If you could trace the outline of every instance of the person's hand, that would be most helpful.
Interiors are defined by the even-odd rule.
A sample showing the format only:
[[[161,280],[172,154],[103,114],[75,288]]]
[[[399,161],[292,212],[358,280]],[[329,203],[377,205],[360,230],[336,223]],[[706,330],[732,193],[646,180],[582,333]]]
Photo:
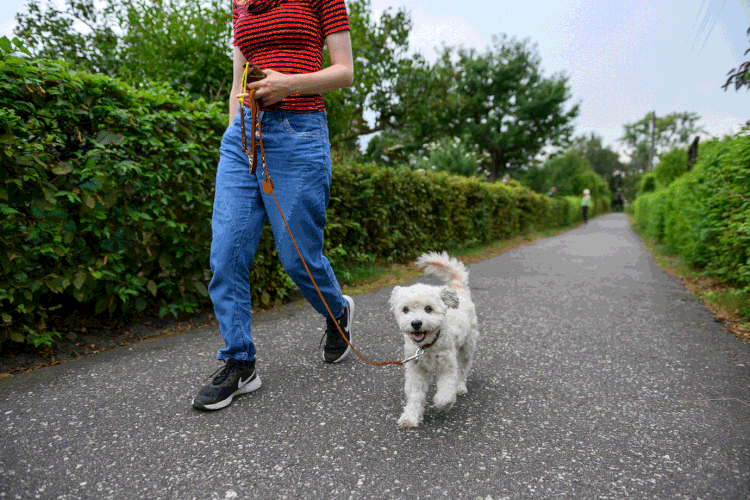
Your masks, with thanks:
[[[248,88],[255,88],[256,90],[254,97],[261,102],[264,107],[267,107],[278,102],[293,93],[291,87],[290,76],[273,70],[262,70],[266,77],[265,79],[248,84]]]

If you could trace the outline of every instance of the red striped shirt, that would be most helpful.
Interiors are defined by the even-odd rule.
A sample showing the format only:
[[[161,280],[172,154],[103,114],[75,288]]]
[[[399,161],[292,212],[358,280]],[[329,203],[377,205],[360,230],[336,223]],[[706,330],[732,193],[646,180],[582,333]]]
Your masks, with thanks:
[[[323,47],[326,37],[333,33],[350,29],[349,21],[344,0],[250,0],[246,5],[240,5],[234,0],[233,9],[234,44],[238,47],[249,62],[265,70],[269,69],[288,74],[312,73],[322,69],[323,59]],[[297,112],[311,112],[325,109],[322,96],[318,94],[307,95],[293,94],[276,104],[270,109]],[[259,4],[267,4],[271,7],[267,10],[251,12]]]

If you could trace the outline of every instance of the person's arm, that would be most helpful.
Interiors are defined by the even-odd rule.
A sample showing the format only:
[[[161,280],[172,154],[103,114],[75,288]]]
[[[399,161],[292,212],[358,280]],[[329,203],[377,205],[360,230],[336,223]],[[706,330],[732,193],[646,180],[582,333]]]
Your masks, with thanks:
[[[245,90],[240,89],[242,77],[247,60],[238,47],[235,45],[233,52],[233,79],[229,99],[229,124],[231,124],[238,111],[239,105],[239,100],[236,96]]]
[[[278,102],[292,94],[321,94],[349,86],[353,83],[353,60],[351,43],[349,30],[329,34],[326,38],[331,65],[317,72],[304,74],[285,74],[275,71],[261,68],[268,78],[248,84],[248,88],[256,88],[255,98],[261,100],[265,107]]]

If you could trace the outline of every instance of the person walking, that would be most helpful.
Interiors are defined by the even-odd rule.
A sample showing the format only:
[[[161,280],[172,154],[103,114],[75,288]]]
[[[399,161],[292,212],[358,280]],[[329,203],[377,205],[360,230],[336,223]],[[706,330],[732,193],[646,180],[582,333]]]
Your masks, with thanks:
[[[213,205],[210,265],[213,272],[209,292],[225,345],[217,354],[217,359],[225,361],[211,382],[200,389],[192,404],[200,410],[218,410],[230,404],[235,396],[257,390],[262,385],[255,366],[256,349],[251,332],[251,306],[249,274],[265,220],[270,223],[278,254],[284,268],[316,311],[326,316],[326,341],[323,352],[324,362],[339,363],[349,355],[350,348],[338,330],[338,326],[350,340],[355,301],[344,295],[328,260],[323,255],[325,212],[330,197],[331,171],[330,147],[325,108],[321,94],[352,85],[353,63],[349,20],[344,0],[233,0],[234,49],[233,54],[233,81],[229,103],[229,125],[222,138]],[[267,167],[274,184],[274,191],[303,257],[326,302],[336,317],[336,322],[329,316],[289,236],[272,194],[262,191],[263,168],[259,165],[254,174],[250,173],[248,157],[243,154],[241,112],[247,123],[253,123],[249,105],[239,109],[238,94],[249,93],[252,88],[260,109],[260,120]],[[240,89],[243,74],[248,62],[261,70],[265,77]],[[323,69],[323,44],[327,45],[331,64]]]
[[[584,193],[583,197],[581,201],[582,213],[584,223],[588,223],[588,213],[591,206],[591,202],[590,191],[589,189],[584,189],[583,193]]]

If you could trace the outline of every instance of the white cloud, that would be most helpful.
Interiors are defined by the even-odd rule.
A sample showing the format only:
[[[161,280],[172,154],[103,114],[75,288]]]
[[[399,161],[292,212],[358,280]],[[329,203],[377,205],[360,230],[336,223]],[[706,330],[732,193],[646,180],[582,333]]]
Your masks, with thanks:
[[[13,36],[13,30],[16,24],[15,20],[5,20],[0,23],[0,36],[7,36],[10,40]]]
[[[694,111],[702,117],[700,123],[710,134],[719,136],[736,131],[750,116],[750,94],[721,90],[727,71],[748,58],[743,55],[749,44],[745,33],[750,22],[750,2],[743,0],[686,0],[677,6],[672,0],[623,0],[619,2],[599,2],[588,0],[501,2],[494,0],[475,0],[459,3],[452,0],[371,0],[376,19],[385,8],[404,8],[410,12],[413,25],[410,41],[413,49],[434,61],[435,47],[463,45],[483,50],[495,34],[504,33],[537,44],[544,73],[549,74],[562,72],[569,77],[573,102],[580,102],[581,110],[576,122],[576,135],[593,132],[602,137],[605,144],[621,152],[622,146],[617,139],[623,135],[623,125],[637,121],[653,110],[660,116],[673,112]]]
[[[702,116],[701,124],[712,134],[721,135],[735,129],[750,117],[750,92],[720,89],[728,71],[749,58],[743,54],[750,45],[746,32],[750,22],[750,0],[623,0],[612,2],[588,0],[524,0],[520,2],[489,0],[458,2],[454,0],[370,0],[375,20],[387,8],[404,8],[410,12],[413,25],[410,37],[410,47],[432,61],[441,45],[471,47],[482,50],[489,45],[493,34],[503,33],[522,39],[528,38],[538,46],[544,72],[548,74],[562,72],[568,75],[574,102],[581,101],[581,112],[577,122],[576,134],[594,132],[603,137],[605,143],[617,148],[624,124],[635,122],[654,109],[659,116],[676,111],[692,111]],[[3,0],[3,8],[0,12],[0,35],[11,36],[16,13],[25,9],[25,0]]]
[[[483,37],[465,20],[456,16],[446,15],[434,17],[420,9],[412,12],[413,28],[410,34],[409,40],[412,51],[422,54],[428,60],[434,62],[442,46],[456,46],[473,47],[481,50],[490,43]]]

